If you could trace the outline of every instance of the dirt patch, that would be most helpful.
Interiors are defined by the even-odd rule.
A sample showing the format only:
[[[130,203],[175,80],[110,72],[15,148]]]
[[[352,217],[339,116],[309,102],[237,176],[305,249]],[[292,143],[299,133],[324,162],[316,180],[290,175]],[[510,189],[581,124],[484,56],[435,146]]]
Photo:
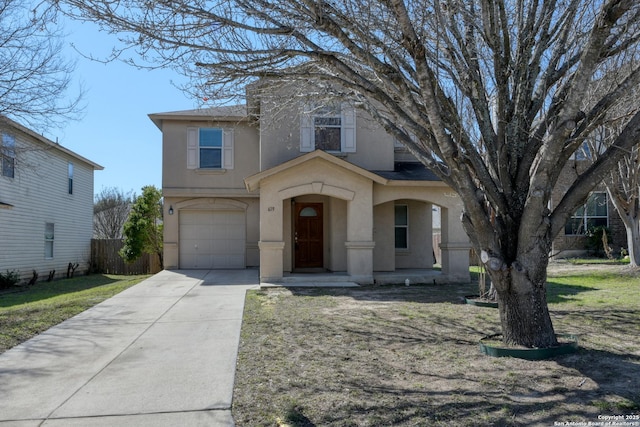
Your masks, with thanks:
[[[247,298],[236,377],[233,413],[238,426],[274,426],[279,424],[301,426],[551,426],[555,422],[598,421],[598,415],[640,413],[640,308],[599,307],[592,310],[559,304],[551,308],[557,332],[579,334],[581,351],[544,362],[482,356],[477,341],[487,334],[499,332],[498,310],[462,304],[463,296],[474,293],[475,286],[427,285],[340,289],[268,290],[250,293]]]

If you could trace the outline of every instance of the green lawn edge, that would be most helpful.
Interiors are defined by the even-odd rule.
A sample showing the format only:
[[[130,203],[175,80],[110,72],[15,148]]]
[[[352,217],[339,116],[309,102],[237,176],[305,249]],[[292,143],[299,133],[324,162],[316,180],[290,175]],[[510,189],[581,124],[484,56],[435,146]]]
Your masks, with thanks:
[[[39,282],[29,287],[14,287],[0,292],[0,354],[23,342],[117,294],[149,277],[149,275],[124,276],[101,274],[95,274],[47,282]]]

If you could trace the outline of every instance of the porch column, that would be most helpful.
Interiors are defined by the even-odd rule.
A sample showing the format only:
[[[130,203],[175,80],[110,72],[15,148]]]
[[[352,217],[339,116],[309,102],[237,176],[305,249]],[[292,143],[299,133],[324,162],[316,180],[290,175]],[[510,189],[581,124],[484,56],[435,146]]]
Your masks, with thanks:
[[[373,240],[373,184],[370,180],[362,189],[358,189],[354,198],[347,203],[347,240],[345,244],[347,252],[347,271],[353,281],[362,284],[373,284],[373,250],[375,243]]]
[[[283,275],[283,251],[285,243],[283,237],[283,203],[278,196],[277,191],[271,191],[268,185],[262,185],[260,193],[260,239],[258,243],[260,254],[260,282],[278,282],[282,281]]]
[[[264,241],[260,240],[258,244],[260,253],[260,282],[281,282],[283,277],[283,256],[284,242],[272,241]]]
[[[442,208],[441,213],[441,225],[442,241],[440,245],[442,256],[442,271],[448,282],[470,283],[469,262],[469,253],[471,245],[462,225],[460,218],[460,212],[455,209],[447,208]]]

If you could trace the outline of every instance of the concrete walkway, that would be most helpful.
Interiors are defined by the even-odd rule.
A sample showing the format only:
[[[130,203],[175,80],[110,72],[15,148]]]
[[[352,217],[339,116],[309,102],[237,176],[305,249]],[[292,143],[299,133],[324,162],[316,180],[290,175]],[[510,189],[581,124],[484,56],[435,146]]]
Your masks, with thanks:
[[[234,426],[231,409],[236,359],[246,290],[258,287],[258,270],[164,271],[0,355],[0,426],[154,426]]]

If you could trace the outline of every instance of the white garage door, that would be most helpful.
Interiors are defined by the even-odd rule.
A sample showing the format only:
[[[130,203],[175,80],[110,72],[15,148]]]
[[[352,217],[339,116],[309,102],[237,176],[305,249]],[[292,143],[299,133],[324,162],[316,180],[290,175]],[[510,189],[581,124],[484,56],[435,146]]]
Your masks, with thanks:
[[[246,268],[245,259],[245,213],[241,211],[230,211],[219,210],[215,211],[180,211],[180,268],[207,269]]]

